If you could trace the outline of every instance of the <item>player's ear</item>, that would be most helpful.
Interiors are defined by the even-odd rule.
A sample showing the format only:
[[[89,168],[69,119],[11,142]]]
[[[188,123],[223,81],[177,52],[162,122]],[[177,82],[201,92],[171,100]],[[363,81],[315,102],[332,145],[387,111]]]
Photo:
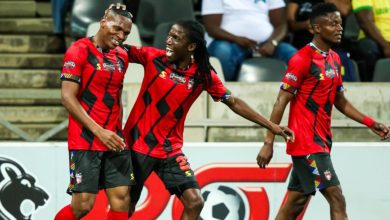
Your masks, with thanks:
[[[319,24],[317,23],[315,24],[310,25],[312,26],[313,35],[314,34],[319,34],[320,33],[320,29],[321,29]]]
[[[188,46],[188,50],[189,52],[193,52],[196,48],[197,47],[196,43],[190,43]]]

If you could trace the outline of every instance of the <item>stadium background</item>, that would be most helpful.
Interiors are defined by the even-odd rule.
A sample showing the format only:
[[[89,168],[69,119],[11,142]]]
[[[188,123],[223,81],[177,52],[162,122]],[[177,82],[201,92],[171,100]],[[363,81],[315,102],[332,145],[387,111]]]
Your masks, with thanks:
[[[53,39],[50,2],[46,0],[7,0],[0,0],[0,153],[0,157],[16,161],[36,178],[37,184],[46,189],[49,187],[44,180],[48,178],[56,186],[54,191],[49,192],[49,201],[32,213],[32,219],[48,219],[71,198],[63,191],[67,184],[67,155],[65,149],[67,118],[66,110],[61,106],[59,77],[63,54],[50,52],[50,43]],[[334,109],[332,128],[335,142],[341,146],[341,150],[334,149],[336,171],[340,174],[347,201],[348,211],[353,210],[350,215],[351,219],[367,219],[369,213],[372,219],[386,219],[390,212],[386,207],[390,207],[389,191],[387,187],[390,181],[385,169],[390,167],[386,162],[389,155],[389,145],[377,143],[378,138],[362,125],[347,119]],[[260,147],[265,130],[254,125],[240,118],[223,105],[214,102],[204,93],[192,108],[186,121],[185,142],[201,142],[202,153],[189,151],[192,164],[197,168],[205,164],[216,162],[254,163],[257,152],[256,146]],[[390,99],[388,95],[390,91],[389,82],[365,83],[357,82],[355,83],[345,83],[347,97],[361,111],[386,124],[390,124]],[[247,101],[252,107],[265,115],[269,116],[278,90],[279,82],[258,82],[254,83],[236,82],[226,82],[227,86],[233,93]],[[139,81],[143,70],[136,66],[126,75],[123,99],[125,106],[125,112],[129,112],[140,87]],[[265,186],[271,203],[270,212],[270,219],[274,216],[284,194],[284,187],[275,188],[272,184],[251,183],[251,186]],[[274,162],[290,162],[285,156],[283,146],[279,145]],[[309,206],[308,213],[327,207],[324,200],[316,197],[319,205]],[[0,193],[5,185],[5,168],[0,168],[1,174]],[[3,201],[15,198],[6,198],[4,194],[0,194],[1,210],[5,209]],[[238,148],[235,152],[225,152],[228,145]],[[220,156],[216,151],[212,154],[209,149],[215,149],[222,152]],[[355,197],[359,190],[364,191],[363,196]],[[239,146],[248,146],[249,154]],[[327,219],[327,211],[323,211],[322,219]],[[169,214],[158,219],[170,219]],[[351,171],[343,167],[348,165],[352,166]],[[337,156],[340,151],[341,156],[338,161]],[[362,205],[364,201],[369,201],[366,205]],[[285,116],[282,124],[286,124]],[[214,155],[209,158],[204,155]],[[349,142],[345,146],[342,142]],[[195,10],[195,15],[200,14]],[[139,40],[140,44],[146,43]]]

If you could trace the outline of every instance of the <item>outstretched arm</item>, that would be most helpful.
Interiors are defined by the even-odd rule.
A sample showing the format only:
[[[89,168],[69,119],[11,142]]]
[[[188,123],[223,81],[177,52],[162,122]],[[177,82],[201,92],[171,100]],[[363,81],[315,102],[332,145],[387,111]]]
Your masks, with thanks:
[[[249,120],[264,127],[268,129],[270,133],[282,136],[285,140],[289,140],[293,139],[293,134],[291,130],[287,128],[281,127],[274,123],[270,121],[255,111],[245,102],[241,99],[237,97],[233,96],[230,97],[230,98],[223,102],[232,110],[232,111],[248,120]]]
[[[283,90],[280,90],[272,111],[270,121],[276,124],[280,124],[282,118],[286,107],[287,105],[294,96],[295,95],[291,93]],[[263,147],[260,150],[257,157],[257,162],[260,168],[265,168],[269,163],[273,156],[273,145],[275,137],[274,133],[268,132],[267,131],[265,138]]]
[[[360,112],[348,101],[344,95],[344,92],[337,92],[334,104],[337,109],[342,113],[348,117],[360,123],[364,124],[368,127],[375,133],[379,136],[380,136],[382,140],[389,138],[390,135],[389,128],[381,123],[379,123],[370,118],[371,117],[366,116]]]

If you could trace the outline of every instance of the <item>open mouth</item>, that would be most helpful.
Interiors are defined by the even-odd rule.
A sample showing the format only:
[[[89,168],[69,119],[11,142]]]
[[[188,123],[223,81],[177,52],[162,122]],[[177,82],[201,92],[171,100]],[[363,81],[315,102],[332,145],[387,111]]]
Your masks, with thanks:
[[[166,55],[168,56],[172,56],[174,53],[175,52],[171,49],[167,47],[166,50]]]
[[[116,40],[117,39],[112,39],[112,43],[116,46],[118,46],[122,44],[122,41]]]

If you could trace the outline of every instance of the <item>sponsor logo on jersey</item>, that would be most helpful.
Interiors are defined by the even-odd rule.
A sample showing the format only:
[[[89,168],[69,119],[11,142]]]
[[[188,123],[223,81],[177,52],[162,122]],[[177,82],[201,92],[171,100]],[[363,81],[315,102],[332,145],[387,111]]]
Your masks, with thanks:
[[[331,67],[329,70],[328,68],[325,72],[325,75],[329,78],[335,78],[333,77],[337,74],[336,73]]]
[[[71,69],[75,68],[76,65],[75,64],[73,61],[66,61],[63,66],[63,68],[67,69]]]
[[[170,79],[176,83],[183,84],[187,83],[186,82],[186,80],[184,76],[181,76],[176,73],[172,72],[170,75]]]
[[[297,82],[298,79],[297,76],[292,73],[287,73],[286,75],[286,79],[290,81]]]
[[[165,71],[161,71],[159,75],[160,78],[166,79],[167,73]]]
[[[103,69],[110,72],[114,72],[115,70],[115,65],[111,63],[103,63]]]

